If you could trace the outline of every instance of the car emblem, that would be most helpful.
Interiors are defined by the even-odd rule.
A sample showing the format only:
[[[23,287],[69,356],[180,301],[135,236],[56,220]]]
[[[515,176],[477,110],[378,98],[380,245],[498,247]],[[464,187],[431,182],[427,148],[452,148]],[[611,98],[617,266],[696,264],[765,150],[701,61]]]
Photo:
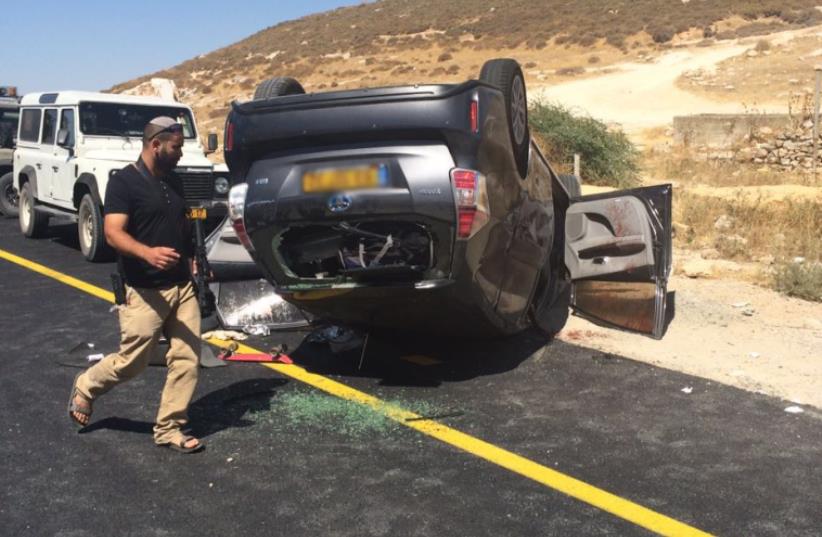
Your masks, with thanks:
[[[332,212],[341,212],[347,210],[351,205],[352,201],[351,197],[345,194],[337,194],[328,199],[327,205],[328,209]]]

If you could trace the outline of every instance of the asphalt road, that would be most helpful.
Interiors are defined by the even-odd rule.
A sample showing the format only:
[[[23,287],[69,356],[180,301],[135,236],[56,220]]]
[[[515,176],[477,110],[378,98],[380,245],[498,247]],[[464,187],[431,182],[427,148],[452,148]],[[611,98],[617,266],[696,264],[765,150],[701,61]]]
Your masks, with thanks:
[[[104,300],[0,258],[0,301],[4,353],[0,365],[0,420],[3,454],[0,464],[0,536],[224,536],[228,535],[349,536],[527,536],[608,535],[687,534],[810,536],[822,535],[822,416],[814,411],[796,415],[783,411],[790,403],[560,342],[545,342],[534,332],[495,342],[445,341],[382,334],[371,338],[361,369],[359,350],[335,356],[323,345],[304,342],[305,332],[280,333],[250,342],[257,349],[288,341],[298,369],[342,383],[339,398],[297,380],[293,374],[250,363],[203,370],[191,410],[191,432],[204,438],[208,449],[192,456],[154,447],[150,432],[166,369],[155,367],[96,401],[91,425],[78,433],[65,413],[72,378],[83,364],[86,352],[68,352],[82,342],[93,342],[98,353],[117,349],[118,323]],[[0,221],[0,249],[106,289],[112,264],[88,264],[81,258],[72,226],[55,226],[47,239],[27,240],[20,235],[15,220]],[[418,413],[402,425],[345,398],[362,392]]]

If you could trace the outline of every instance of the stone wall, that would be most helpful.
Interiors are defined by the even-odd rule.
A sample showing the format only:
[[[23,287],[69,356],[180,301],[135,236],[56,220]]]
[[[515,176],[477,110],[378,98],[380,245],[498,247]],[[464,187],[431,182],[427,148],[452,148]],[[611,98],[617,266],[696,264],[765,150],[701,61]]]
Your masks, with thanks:
[[[769,166],[786,170],[797,170],[812,171],[813,165],[813,122],[808,119],[795,128],[785,129],[778,132],[766,127],[758,129],[752,136],[750,143],[736,152],[736,160],[741,161],[749,161],[756,164]],[[818,168],[822,163],[822,140],[818,140],[816,157]]]
[[[791,127],[791,117],[787,114],[702,114],[698,115],[673,117],[674,143],[693,149],[703,147],[713,150],[728,150],[736,148],[747,142],[755,131],[762,128],[769,128],[777,131]]]
[[[801,118],[784,114],[762,114],[724,115],[706,114],[693,116],[675,117],[674,122],[674,141],[699,159],[714,160],[733,160],[786,171],[813,171],[813,122],[808,118]],[[817,166],[822,168],[822,135],[818,141]]]

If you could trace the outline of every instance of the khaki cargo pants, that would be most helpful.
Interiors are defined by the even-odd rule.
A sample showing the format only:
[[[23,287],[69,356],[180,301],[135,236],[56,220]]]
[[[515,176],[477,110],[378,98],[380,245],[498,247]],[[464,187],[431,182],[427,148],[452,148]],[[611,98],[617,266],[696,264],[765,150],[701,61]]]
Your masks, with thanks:
[[[188,421],[187,411],[197,383],[200,346],[200,312],[193,284],[189,282],[165,289],[148,289],[127,287],[127,304],[119,308],[121,339],[119,352],[107,355],[77,379],[77,390],[84,396],[93,400],[118,384],[131,379],[145,369],[156,350],[159,338],[164,334],[170,343],[166,359],[168,370],[154,429],[154,443],[166,443],[176,441],[181,434],[180,430]]]

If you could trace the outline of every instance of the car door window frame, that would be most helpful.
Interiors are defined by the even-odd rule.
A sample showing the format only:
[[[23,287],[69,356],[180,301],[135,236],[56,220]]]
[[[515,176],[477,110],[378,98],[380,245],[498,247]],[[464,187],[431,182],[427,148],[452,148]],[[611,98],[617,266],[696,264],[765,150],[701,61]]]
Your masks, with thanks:
[[[45,108],[42,112],[40,142],[41,146],[54,146],[56,142],[58,126],[59,124],[60,116],[58,108]],[[47,133],[46,129],[47,125],[47,119],[51,114],[53,112],[53,127],[51,128],[50,139],[46,140]]]
[[[59,137],[59,132],[63,129],[65,117],[70,114],[71,118],[71,127],[68,131],[67,143],[60,147],[68,149],[74,149],[76,142],[76,124],[74,110],[72,107],[59,108],[59,122],[57,132]]]
[[[36,108],[25,108],[21,110],[20,119],[20,128],[18,136],[18,141],[35,144],[39,144],[42,127],[43,110],[40,108]],[[36,122],[36,132],[31,130],[25,130],[26,125],[31,123]],[[28,117],[33,115],[36,119],[27,122]]]

